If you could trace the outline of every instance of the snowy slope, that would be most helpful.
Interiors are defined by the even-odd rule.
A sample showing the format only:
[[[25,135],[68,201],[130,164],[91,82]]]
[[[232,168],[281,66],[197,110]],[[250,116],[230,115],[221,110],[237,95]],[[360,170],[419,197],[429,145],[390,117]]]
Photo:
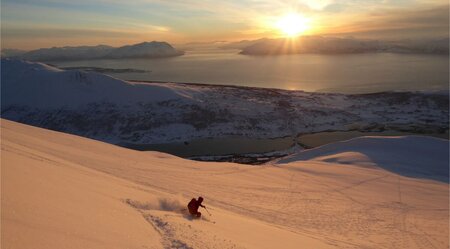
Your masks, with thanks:
[[[449,178],[449,140],[428,137],[414,136],[405,136],[403,137],[362,137],[336,143],[329,144],[316,148],[300,152],[278,161],[280,164],[298,161],[309,161],[309,160],[342,164],[354,164],[368,166],[380,166],[387,170],[403,175],[422,178],[428,178],[448,182]]]
[[[190,161],[158,152],[138,152],[83,138],[2,120],[1,124],[2,144],[1,172],[2,176],[2,248],[236,248],[449,248],[448,184],[436,181],[405,177],[382,169],[382,165],[367,168],[356,161],[344,167],[338,163],[315,161],[300,161],[279,165],[252,166],[226,163],[206,163]],[[193,197],[201,194],[205,199],[205,203],[212,216],[203,211],[205,220],[192,220],[179,211]],[[428,140],[416,137],[416,146],[430,144]],[[396,142],[397,137],[385,142]],[[420,161],[421,154],[413,157]],[[382,162],[375,157],[372,162]]]
[[[157,86],[146,86],[138,85],[119,80],[103,74],[73,70],[69,71],[57,69],[41,63],[34,63],[23,61],[6,59],[2,61],[2,108],[8,108],[12,106],[30,106],[35,108],[50,109],[56,109],[65,108],[74,109],[81,106],[94,103],[129,104],[145,101],[161,101],[180,98],[180,96],[170,89]]]
[[[190,162],[167,155],[155,153],[151,156],[76,137],[25,126],[2,120],[2,247],[9,248],[275,248],[282,240],[286,248],[295,248],[299,245],[317,248],[333,248],[318,239],[288,231],[254,219],[209,206],[215,216],[202,220],[193,220],[186,214],[179,211],[186,207],[178,201],[181,197],[162,191],[151,182],[138,184],[87,168],[87,164],[96,167],[106,166],[110,169],[127,169],[130,165],[123,165],[127,160],[144,157],[144,163],[155,163],[159,169],[167,168],[167,164],[180,164],[179,168],[190,171]],[[214,171],[222,168],[216,166]]]
[[[192,139],[230,137],[235,136],[253,138],[271,138],[323,131],[342,130],[378,131],[383,130],[406,131],[418,133],[431,133],[448,134],[449,112],[448,107],[449,95],[439,93],[426,93],[394,92],[354,95],[332,94],[257,88],[187,84],[127,82],[101,74],[72,70],[60,70],[43,64],[12,60],[2,60],[2,70],[1,113],[4,118],[46,128],[119,144],[150,144],[188,141]]]

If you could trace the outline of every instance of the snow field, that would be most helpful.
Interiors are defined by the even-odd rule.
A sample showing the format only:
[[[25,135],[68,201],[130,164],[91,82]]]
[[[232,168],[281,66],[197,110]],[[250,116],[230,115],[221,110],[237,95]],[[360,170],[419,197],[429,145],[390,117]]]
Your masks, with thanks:
[[[156,152],[139,152],[84,138],[1,120],[2,140],[2,248],[267,248],[448,248],[448,184],[423,177],[411,178],[385,170],[381,165],[357,165],[362,160],[346,161],[344,165],[338,161],[302,160],[288,163],[253,166],[228,163],[195,162]],[[211,217],[203,209],[204,220],[192,219],[181,210],[191,198],[203,195]],[[412,146],[425,147],[437,141],[422,140],[418,137]]]

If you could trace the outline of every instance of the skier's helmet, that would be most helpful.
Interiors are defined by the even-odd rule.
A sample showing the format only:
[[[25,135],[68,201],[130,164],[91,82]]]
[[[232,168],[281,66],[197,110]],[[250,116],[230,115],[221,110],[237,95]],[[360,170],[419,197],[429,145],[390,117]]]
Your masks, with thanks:
[[[203,201],[203,197],[199,196],[201,197],[198,197],[198,201],[201,202]]]

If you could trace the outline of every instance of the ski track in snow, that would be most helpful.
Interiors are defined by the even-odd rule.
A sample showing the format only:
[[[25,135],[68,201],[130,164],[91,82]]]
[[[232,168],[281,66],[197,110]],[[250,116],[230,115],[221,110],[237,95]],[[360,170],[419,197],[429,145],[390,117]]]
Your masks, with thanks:
[[[303,173],[293,171],[289,180],[286,191],[282,191],[280,202],[284,204],[275,211],[279,220],[276,224],[282,224],[288,228],[291,226],[296,228],[291,231],[316,238],[319,233],[329,244],[333,244],[341,248],[442,248],[446,243],[436,238],[432,239],[427,233],[415,226],[408,217],[408,213],[414,209],[402,203],[401,184],[401,178],[385,174],[361,180],[347,186],[336,188],[316,181],[315,184],[323,185],[328,190],[320,191],[314,191],[314,197],[308,197],[312,194],[297,189],[296,176]],[[397,189],[398,200],[390,203],[376,204],[368,204],[356,200],[345,191],[378,180],[390,178]],[[174,234],[173,229],[166,220],[169,215],[153,214],[148,211],[142,215],[153,225],[163,231],[164,236],[170,241]],[[324,202],[331,199],[342,199],[346,199],[348,204],[337,214],[328,215],[323,211],[331,208]],[[389,235],[381,244],[370,239],[371,235],[378,234]],[[354,242],[355,233],[362,240],[367,237],[367,246]],[[251,215],[251,210],[242,211],[241,207],[235,206],[244,214]],[[273,219],[267,219],[256,214],[256,217],[273,222]],[[301,216],[301,219],[296,219],[295,216]],[[175,244],[181,242],[177,239]],[[182,215],[171,215],[178,217]],[[377,244],[371,247],[370,244]],[[273,217],[273,213],[268,216]],[[293,210],[290,214],[289,209]]]
[[[216,223],[209,218],[205,218],[205,213],[201,219],[192,218],[188,213],[186,209],[180,209],[180,206],[176,206],[176,210],[167,211],[154,209],[153,204],[140,203],[140,202],[128,199],[124,202],[132,207],[142,215],[145,220],[159,232],[162,238],[162,243],[165,249],[173,249],[214,248],[220,249],[221,248],[235,249],[244,248],[235,244],[230,240],[225,237],[221,237],[215,234],[212,234],[203,229],[196,228],[192,225],[193,223],[206,222],[212,224]]]
[[[270,222],[274,222],[273,215],[277,216],[276,224],[297,233],[315,238],[323,238],[330,244],[334,244],[340,248],[442,248],[445,242],[438,239],[431,239],[430,235],[414,226],[407,214],[415,209],[402,203],[401,178],[386,174],[369,177],[338,188],[314,179],[310,174],[293,170],[286,187],[279,190],[280,196],[279,202],[284,204],[275,210],[271,210],[266,213],[254,213],[252,209],[245,208],[228,203],[218,202],[219,206],[228,207],[237,212]],[[170,222],[170,215],[160,211],[156,212],[149,211],[144,207],[141,211],[146,220],[158,229],[165,239],[165,248],[197,248],[236,248],[234,244],[216,246],[192,244],[195,240],[195,234],[182,234],[186,240],[180,240],[179,234],[186,233],[186,225],[173,226]],[[397,200],[381,204],[370,204],[362,202],[346,192],[347,191],[372,182],[376,182],[387,178],[392,181],[392,185],[396,188]],[[324,190],[303,191],[300,185],[308,184],[308,180],[317,185],[323,185]],[[333,209],[330,200],[344,200],[347,204],[341,207],[331,215],[326,211]],[[214,175],[243,174],[257,170],[263,170],[264,168],[258,167],[245,170],[220,173]],[[372,234],[385,235],[385,239],[381,242],[371,239]],[[303,175],[307,182],[294,181],[298,175]],[[356,242],[355,238],[361,241],[366,240],[366,245]],[[194,192],[201,192],[202,188],[194,188]],[[174,216],[182,220],[182,215],[178,214]],[[260,190],[265,191],[270,189],[263,188]],[[188,241],[192,243],[188,244],[182,241]]]

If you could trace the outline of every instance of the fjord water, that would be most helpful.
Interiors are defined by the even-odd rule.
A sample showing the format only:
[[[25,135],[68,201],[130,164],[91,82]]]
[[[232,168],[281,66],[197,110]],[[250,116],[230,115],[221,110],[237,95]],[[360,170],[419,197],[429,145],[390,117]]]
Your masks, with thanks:
[[[119,69],[127,68],[147,70],[147,73],[108,73],[115,77],[126,80],[158,81],[218,84],[298,90],[349,93],[365,93],[385,91],[425,91],[448,90],[449,78],[449,56],[443,55],[406,54],[382,53],[352,54],[323,55],[315,54],[281,55],[273,56],[251,56],[238,54],[238,50],[188,50],[185,55],[177,57],[158,59],[134,59],[51,62],[60,67],[71,67],[86,66]]]

